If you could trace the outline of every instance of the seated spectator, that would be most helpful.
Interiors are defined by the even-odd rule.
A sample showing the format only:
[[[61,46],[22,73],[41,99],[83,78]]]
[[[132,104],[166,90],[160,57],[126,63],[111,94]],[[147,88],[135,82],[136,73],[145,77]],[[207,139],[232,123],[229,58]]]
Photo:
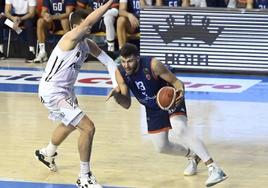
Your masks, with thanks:
[[[47,54],[45,48],[46,31],[49,30],[52,34],[57,31],[62,30],[66,32],[70,30],[68,17],[69,19],[69,14],[73,11],[76,4],[76,0],[43,0],[43,5],[41,13],[41,17],[38,19],[37,24],[37,37],[39,49],[39,53],[38,54],[34,60],[34,63],[41,63],[47,61]]]
[[[127,35],[128,33],[131,34],[139,32],[139,26],[140,8],[141,4],[146,5],[145,4],[145,2],[143,2],[141,3],[140,0],[119,0],[119,16],[117,22],[117,39],[118,37],[119,50],[127,41]]]
[[[228,3],[228,0],[206,0],[207,7],[222,7],[226,8]]]
[[[114,2],[111,7],[102,17],[97,23],[95,23],[91,30],[91,33],[94,33],[102,31],[106,32],[107,47],[108,51],[114,52],[115,50],[115,40],[116,34],[115,27],[115,23],[118,16],[118,9],[119,5],[118,1],[114,1]],[[89,9],[89,11],[93,11],[101,6],[105,1],[103,0],[77,0],[77,2],[78,6],[84,9]]]
[[[190,5],[195,7],[199,7],[204,8],[202,7],[207,7],[206,0],[190,0]]]
[[[156,6],[162,6],[177,7],[181,7],[179,6],[184,7],[189,7],[190,3],[189,0],[156,0]]]
[[[245,8],[245,2],[248,0],[191,0],[190,6],[201,7],[219,7],[236,8]]]
[[[5,2],[4,0],[0,0],[0,60],[6,59],[5,58],[5,57],[3,49],[3,32],[4,26],[5,16],[4,12]]]
[[[237,0],[229,0],[227,4],[227,8],[236,8],[238,3]]]
[[[247,9],[267,9],[268,7],[268,0],[247,0],[247,6],[246,4]]]
[[[247,0],[236,0],[236,8],[246,8]]]
[[[26,55],[26,63],[29,63],[33,61],[35,57],[35,44],[36,44],[34,35],[35,31],[34,25],[35,23],[35,16],[36,0],[25,0],[21,1],[13,0],[6,0],[5,5],[5,15],[6,17],[14,22],[14,24],[13,28],[16,28],[24,26],[25,29],[27,34],[27,40],[29,47],[28,53]]]

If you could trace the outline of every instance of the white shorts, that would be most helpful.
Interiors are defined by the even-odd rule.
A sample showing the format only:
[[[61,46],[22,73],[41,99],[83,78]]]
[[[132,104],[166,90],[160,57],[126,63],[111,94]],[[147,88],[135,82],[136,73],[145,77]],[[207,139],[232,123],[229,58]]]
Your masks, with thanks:
[[[85,115],[82,111],[78,106],[78,103],[76,97],[68,97],[58,96],[48,97],[40,96],[41,100],[41,101],[49,110],[49,114],[48,118],[54,121],[60,121],[66,125],[66,126],[70,125],[75,126],[77,126],[81,120]]]

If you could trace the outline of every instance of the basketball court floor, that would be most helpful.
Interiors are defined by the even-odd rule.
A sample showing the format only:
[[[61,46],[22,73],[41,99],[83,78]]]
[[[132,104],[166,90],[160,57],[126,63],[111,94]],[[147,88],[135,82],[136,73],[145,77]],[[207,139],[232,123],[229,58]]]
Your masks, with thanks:
[[[186,84],[186,96],[189,124],[197,135],[203,139],[217,164],[222,167],[230,178],[214,187],[221,188],[268,188],[268,180],[268,77],[259,75],[248,75],[180,73],[176,75]],[[95,123],[96,131],[93,147],[92,161],[91,168],[100,183],[106,188],[202,188],[207,178],[207,169],[203,164],[199,164],[198,175],[191,177],[183,177],[183,171],[188,161],[183,157],[170,156],[156,153],[147,137],[144,126],[144,115],[141,107],[133,97],[132,106],[129,110],[123,109],[112,100],[105,102],[105,98],[111,88],[111,83],[106,70],[97,62],[88,62],[80,73],[76,85],[76,89],[80,106]],[[0,62],[0,188],[73,188],[79,172],[79,160],[77,150],[77,142],[78,134],[75,132],[67,138],[63,144],[59,147],[57,160],[59,171],[55,173],[49,171],[34,158],[34,151],[46,145],[56,124],[47,119],[48,114],[46,109],[42,105],[37,96],[38,83],[45,65],[25,64],[22,60],[8,59]]]

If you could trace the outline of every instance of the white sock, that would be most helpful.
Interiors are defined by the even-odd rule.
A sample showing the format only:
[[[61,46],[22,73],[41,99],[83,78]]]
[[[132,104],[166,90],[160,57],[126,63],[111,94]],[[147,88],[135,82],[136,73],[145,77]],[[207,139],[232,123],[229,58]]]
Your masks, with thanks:
[[[39,43],[39,53],[45,53],[45,43]]]
[[[115,72],[117,68],[117,66],[113,59],[107,55],[103,50],[99,55],[99,56],[96,57],[99,61],[107,67],[108,71],[112,81],[113,88],[117,87],[118,84],[117,84],[115,76]]]
[[[85,178],[88,177],[88,172],[89,174],[90,170],[89,162],[86,162],[80,161],[80,176],[81,178]]]
[[[0,44],[0,52],[4,53],[3,52],[3,44]]]
[[[57,146],[53,144],[52,143],[51,141],[46,148],[41,149],[43,153],[44,151],[45,155],[49,156],[49,157],[54,155],[57,149]]]
[[[29,46],[29,51],[34,53],[35,55],[35,48],[33,46]]]

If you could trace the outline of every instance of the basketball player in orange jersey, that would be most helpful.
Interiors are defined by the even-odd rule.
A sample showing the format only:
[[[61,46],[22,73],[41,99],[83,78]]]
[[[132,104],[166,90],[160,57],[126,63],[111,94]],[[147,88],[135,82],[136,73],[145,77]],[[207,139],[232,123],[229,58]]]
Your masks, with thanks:
[[[46,147],[36,151],[35,154],[39,161],[46,165],[51,171],[56,171],[57,167],[55,161],[57,147],[62,143],[69,134],[75,130],[79,130],[80,134],[78,141],[78,148],[80,159],[80,171],[77,183],[78,188],[103,188],[96,180],[90,169],[90,160],[92,144],[95,128],[94,124],[90,119],[78,106],[77,98],[74,93],[74,86],[80,69],[84,61],[86,60],[89,53],[93,55],[102,63],[107,67],[112,79],[114,88],[116,86],[115,75],[116,65],[112,59],[96,45],[96,43],[86,38],[86,36],[95,22],[97,22],[108,9],[113,2],[113,0],[109,0],[108,2],[94,11],[89,15],[82,10],[71,13],[69,19],[70,21],[71,31],[67,32],[60,40],[54,49],[48,61],[39,85],[39,97],[44,105],[49,111],[49,118],[53,120],[57,120],[61,121],[54,131],[50,142]]]
[[[200,139],[196,137],[187,125],[187,116],[184,98],[184,84],[160,62],[157,59],[148,57],[139,57],[139,53],[137,48],[135,45],[127,43],[121,48],[120,53],[121,63],[116,71],[116,78],[118,86],[111,90],[106,100],[113,96],[116,102],[126,109],[130,107],[131,103],[130,90],[141,104],[145,106],[146,110],[148,132],[157,152],[165,154],[185,156],[189,158],[189,163],[184,172],[184,174],[189,176],[197,174],[197,166],[200,160],[204,162],[208,168],[209,176],[205,183],[208,187],[216,184],[226,179],[227,177],[225,173],[218,167],[208,152],[206,147]],[[171,85],[176,89],[179,94],[176,100],[176,107],[168,111],[164,111],[159,108],[156,102],[156,94],[162,87],[167,85]],[[168,137],[172,134],[174,135],[182,141],[180,144],[170,141]]]

